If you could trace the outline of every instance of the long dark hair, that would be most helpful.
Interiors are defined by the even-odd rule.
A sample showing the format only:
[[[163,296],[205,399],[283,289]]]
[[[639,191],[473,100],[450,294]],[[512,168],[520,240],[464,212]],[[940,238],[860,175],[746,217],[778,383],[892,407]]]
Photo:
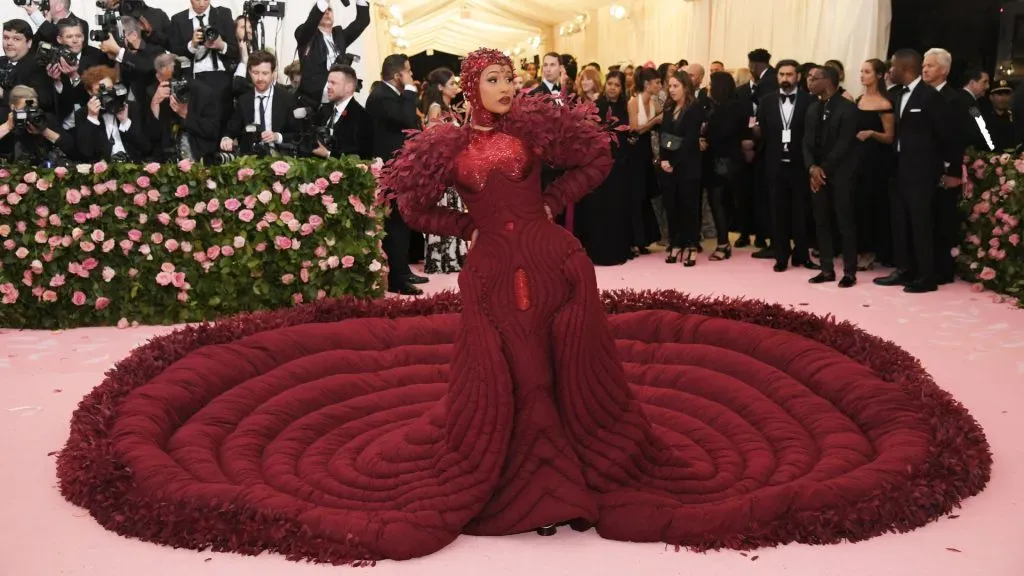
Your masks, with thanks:
[[[450,108],[444,100],[443,93],[443,88],[454,75],[453,71],[445,67],[441,67],[433,70],[428,75],[426,79],[426,87],[421,104],[421,110],[425,115],[432,104],[436,103],[440,106],[443,113],[450,113]]]
[[[668,78],[677,80],[684,88],[686,92],[683,103],[680,109],[684,110],[694,102],[696,97],[695,90],[692,80],[685,71],[678,70]],[[673,117],[678,104],[670,97],[666,100],[664,111],[664,117]],[[668,87],[666,82],[666,93],[668,93]]]
[[[888,64],[881,60],[877,58],[873,58],[866,61],[871,67],[876,76],[879,80],[883,79],[888,68]]]
[[[736,90],[736,86],[735,81],[732,75],[724,71],[713,73],[710,77],[710,83],[709,96],[714,103],[719,106],[724,105],[731,101],[735,98]]]
[[[620,92],[619,101],[624,101],[628,99],[629,95],[626,94],[627,86],[625,73],[616,70],[608,72],[605,81],[605,86],[607,86],[608,81],[614,79],[618,80],[620,84]]]
[[[648,82],[656,80],[660,80],[660,76],[655,70],[644,67],[636,67],[634,74],[634,91],[639,94],[644,91]]]

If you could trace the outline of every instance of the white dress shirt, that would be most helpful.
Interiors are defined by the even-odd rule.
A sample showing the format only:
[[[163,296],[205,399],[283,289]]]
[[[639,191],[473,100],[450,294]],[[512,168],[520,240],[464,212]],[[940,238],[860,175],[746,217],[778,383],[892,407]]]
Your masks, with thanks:
[[[265,111],[263,119],[265,130],[273,130],[272,119],[272,108],[274,92],[274,85],[271,85],[266,92],[254,92],[254,115],[253,113],[254,123],[259,124],[260,110],[260,98],[265,96]],[[283,140],[282,134],[275,131],[275,144],[281,144]]]
[[[111,156],[120,153],[127,153],[120,135],[125,133],[131,128],[131,122],[130,118],[122,122],[118,122],[114,114],[107,113],[102,113],[103,127],[104,127],[108,141],[112,142],[111,151]],[[98,126],[100,125],[99,119],[87,116],[88,121]]]
[[[227,69],[219,59],[219,55],[215,52],[204,58],[203,56],[208,50],[205,46],[201,45],[194,48],[190,39],[186,45],[189,52],[194,55],[193,70],[193,74],[215,71],[226,71]],[[198,18],[199,15],[191,8],[188,10],[189,18],[193,25],[193,30],[199,30],[200,26]],[[210,26],[211,22],[212,10],[208,9],[202,14],[205,26]],[[226,43],[224,49],[220,50],[220,54],[226,54],[227,48]],[[234,29],[227,31],[221,31],[222,34],[226,33],[233,33]]]
[[[333,137],[335,126],[342,117],[349,103],[352,99],[352,96],[350,96],[335,104],[330,123],[328,127],[330,135]]]
[[[908,90],[902,93],[900,98],[899,109],[900,118],[902,119],[907,102],[915,89],[921,83],[922,79],[919,75],[918,77],[906,86]],[[897,144],[897,151],[900,152],[900,143],[898,139]]]

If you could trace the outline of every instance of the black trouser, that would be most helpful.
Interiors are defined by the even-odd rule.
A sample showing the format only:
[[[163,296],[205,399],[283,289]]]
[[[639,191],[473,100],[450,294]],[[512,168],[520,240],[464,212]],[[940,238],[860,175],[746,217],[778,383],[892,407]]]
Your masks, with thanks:
[[[663,201],[668,222],[669,240],[669,248],[679,248],[694,247],[698,245],[700,240],[700,221],[695,215],[701,212],[700,197],[700,179],[659,171],[659,181],[661,185]]]
[[[396,202],[392,200],[390,213],[385,219],[385,236],[382,242],[382,248],[389,261],[388,283],[389,289],[396,289],[406,286],[411,272],[408,259],[409,253],[410,231],[399,210]]]
[[[195,78],[210,88],[213,93],[220,108],[219,112],[220,116],[220,129],[222,133],[225,130],[233,114],[234,104],[232,85],[232,74],[228,71],[219,70],[195,74]]]
[[[772,226],[772,245],[777,262],[788,264],[791,256],[795,265],[801,265],[809,260],[809,243],[807,225],[809,186],[809,177],[800,163],[782,162],[775,168],[775,175],[770,184],[769,196],[771,204]]]
[[[711,176],[708,189],[709,202],[715,226],[718,246],[730,245],[729,236],[730,227],[729,222],[730,211],[729,204],[732,200],[732,194],[736,187],[738,177],[742,167],[740,163],[730,158],[713,158],[710,168]]]
[[[955,260],[951,253],[953,248],[959,245],[961,229],[960,216],[958,208],[958,203],[961,192],[959,187],[949,189],[940,187],[935,192],[933,203],[934,219],[934,242],[935,270],[936,278],[939,283],[953,283],[955,270]]]
[[[848,179],[834,179],[816,193],[812,192],[812,203],[820,256],[821,271],[825,274],[835,274],[834,264],[835,252],[833,236],[833,221],[837,225],[840,235],[844,269],[844,274],[851,277],[856,276],[858,261],[853,193],[854,184]]]
[[[893,241],[896,268],[906,271],[916,280],[926,283],[935,282],[934,260],[934,230],[933,197],[936,191],[936,182],[941,175],[938,171],[921,174],[910,173],[901,167],[897,171],[897,184],[891,198]]]
[[[753,164],[744,162],[737,162],[736,176],[731,187],[735,213],[735,228],[741,237],[749,237],[758,231],[755,225],[754,196],[754,169]]]
[[[766,162],[762,153],[754,160],[751,191],[752,195],[753,231],[759,241],[767,241],[773,238],[772,232],[773,228],[772,205],[770,192],[771,184],[767,176]]]

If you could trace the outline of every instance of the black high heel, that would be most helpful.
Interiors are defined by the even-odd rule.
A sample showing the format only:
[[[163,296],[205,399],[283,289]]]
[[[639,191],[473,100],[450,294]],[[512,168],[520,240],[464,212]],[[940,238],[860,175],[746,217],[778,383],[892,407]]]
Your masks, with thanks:
[[[683,262],[684,267],[692,267],[696,265],[697,257],[697,250],[694,248],[687,248],[684,253],[684,257]]]
[[[552,525],[548,525],[537,529],[536,531],[538,535],[543,536],[554,536],[557,532],[557,528],[553,523]]]
[[[678,262],[679,256],[681,251],[680,251],[671,247],[668,254],[666,257],[665,262],[669,264],[674,264]]]
[[[710,261],[719,261],[726,260],[731,258],[732,252],[732,246],[728,244],[724,244],[726,245],[717,246],[714,252],[709,258]]]

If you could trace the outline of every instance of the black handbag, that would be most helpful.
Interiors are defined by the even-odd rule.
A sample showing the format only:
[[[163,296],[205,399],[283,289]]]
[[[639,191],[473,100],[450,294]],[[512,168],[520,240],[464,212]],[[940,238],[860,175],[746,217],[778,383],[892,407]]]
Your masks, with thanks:
[[[683,142],[683,138],[677,135],[665,133],[660,133],[660,144],[661,148],[671,151],[678,151]]]

